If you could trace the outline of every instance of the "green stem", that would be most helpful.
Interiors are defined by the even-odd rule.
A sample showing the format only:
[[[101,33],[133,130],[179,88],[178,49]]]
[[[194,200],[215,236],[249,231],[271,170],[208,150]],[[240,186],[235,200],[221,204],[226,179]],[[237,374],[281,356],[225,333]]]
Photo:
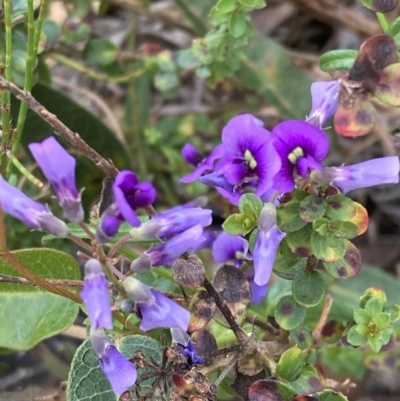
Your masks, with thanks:
[[[11,8],[10,0],[3,0],[5,27],[5,54],[4,71],[5,69],[4,77],[9,81],[11,80],[12,70],[11,62],[12,56],[12,31]],[[2,133],[1,150],[3,151],[8,148],[10,141],[11,134],[10,113],[10,104],[11,96],[9,92],[5,90],[1,90],[1,102],[2,126]],[[3,172],[6,167],[8,160],[5,154],[1,154],[1,165]]]
[[[49,0],[42,0],[37,23],[35,29],[34,12],[34,7],[33,0],[28,0],[28,28],[27,51],[26,69],[25,74],[24,91],[30,92],[33,86],[35,65],[42,28],[43,23],[46,13]],[[17,134],[12,145],[12,150],[13,154],[16,154],[23,132],[28,108],[26,103],[21,102],[17,124]]]
[[[100,73],[85,66],[81,64],[62,55],[56,54],[51,54],[50,57],[55,60],[77,71],[85,74],[94,79],[111,83],[121,83],[129,81],[142,75],[146,72],[144,69],[133,71],[123,76],[111,77],[105,74]]]
[[[377,12],[376,15],[381,26],[383,31],[386,33],[388,31],[389,25],[389,24],[384,14],[379,12]]]
[[[15,156],[10,150],[6,150],[5,152],[8,158],[17,169],[30,181],[36,186],[40,188],[44,187],[43,186],[43,183],[29,172]]]

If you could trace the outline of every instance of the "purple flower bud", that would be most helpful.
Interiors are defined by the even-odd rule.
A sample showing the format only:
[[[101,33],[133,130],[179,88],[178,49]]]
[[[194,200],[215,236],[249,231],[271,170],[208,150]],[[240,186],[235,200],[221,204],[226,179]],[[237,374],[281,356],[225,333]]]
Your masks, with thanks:
[[[121,217],[134,227],[138,227],[140,225],[140,221],[136,215],[135,210],[139,208],[146,207],[152,204],[156,198],[156,191],[150,182],[139,182],[135,174],[130,171],[121,171],[116,177],[113,186],[114,193]]]
[[[136,381],[137,377],[137,373],[135,365],[131,362],[123,355],[121,354],[111,340],[105,333],[103,329],[99,329],[95,331],[92,331],[90,337],[93,348],[99,359],[100,367],[110,383],[115,394],[119,395],[130,389]]]
[[[232,261],[234,262],[235,266],[239,266],[247,257],[249,245],[247,240],[241,237],[237,236],[233,236],[225,232],[222,232],[213,244],[212,249],[212,253],[213,257],[216,262],[221,263]]]
[[[64,238],[68,236],[69,230],[66,224],[62,221],[54,216],[44,205],[34,201],[17,188],[7,183],[0,174],[0,203],[4,212],[16,218],[32,229],[48,232],[59,237]]]
[[[101,217],[101,221],[96,231],[96,240],[100,243],[104,243],[108,242],[117,234],[122,221],[120,213],[118,207],[116,203],[109,206],[104,212]]]
[[[282,164],[280,171],[275,175],[273,188],[279,191],[286,192],[291,191],[295,186],[294,174],[296,174],[306,178],[311,170],[316,169],[322,169],[321,161],[326,157],[329,149],[329,142],[327,137],[323,131],[312,125],[302,121],[293,120],[291,121],[285,121],[277,125],[272,132],[275,138],[275,148],[279,154]]]
[[[85,281],[83,289],[80,294],[81,297],[85,304],[90,320],[92,329],[95,330],[100,327],[111,330],[113,327],[108,286],[108,282],[104,275],[100,262],[95,259],[90,259],[85,264]]]
[[[173,301],[142,283],[138,280],[132,277],[127,277],[123,282],[124,288],[131,299],[136,303],[141,320],[140,329],[146,331],[156,328],[180,328],[186,332],[189,324],[190,316],[190,312]]]
[[[310,114],[306,120],[308,123],[316,126],[322,128],[331,117],[333,116],[337,109],[339,104],[339,84],[337,80],[327,82],[316,82],[311,85],[312,107]]]
[[[377,185],[399,183],[399,171],[400,165],[398,156],[391,156],[371,160],[349,166],[335,167],[329,167],[319,171],[312,171],[311,178],[316,182],[332,185],[338,188],[345,194],[356,189],[365,188]]]
[[[84,213],[81,202],[81,195],[76,188],[75,177],[76,160],[58,143],[54,137],[49,137],[40,143],[31,143],[29,146],[30,151],[46,177],[52,186],[60,204],[69,220],[76,223],[82,222],[84,217]]]
[[[130,232],[131,236],[135,239],[158,238],[166,238],[180,233],[198,224],[199,224],[203,227],[210,225],[212,221],[212,211],[208,209],[203,209],[199,207],[192,207],[190,203],[189,205],[178,206],[166,211],[157,214],[137,228],[133,228]]]
[[[192,145],[186,144],[182,150],[181,154],[186,161],[196,167],[194,171],[186,176],[181,178],[180,182],[184,183],[188,183],[194,181],[204,174],[207,171],[213,171],[214,162],[225,154],[225,150],[223,145],[221,144],[215,147],[214,149],[208,157],[204,158],[202,156]]]
[[[195,226],[190,228],[166,241],[166,242],[160,244],[153,247],[132,262],[130,267],[132,271],[136,272],[145,270],[153,266],[160,266],[164,265],[169,267],[184,253],[196,248],[197,244],[204,241],[203,235],[203,228],[200,223]]]
[[[277,226],[276,219],[276,208],[271,202],[264,205],[260,215],[258,227],[259,231],[253,252],[254,270],[255,273],[254,278],[254,283],[259,286],[263,286],[269,281],[272,271],[276,253],[280,243],[286,234],[280,231]]]

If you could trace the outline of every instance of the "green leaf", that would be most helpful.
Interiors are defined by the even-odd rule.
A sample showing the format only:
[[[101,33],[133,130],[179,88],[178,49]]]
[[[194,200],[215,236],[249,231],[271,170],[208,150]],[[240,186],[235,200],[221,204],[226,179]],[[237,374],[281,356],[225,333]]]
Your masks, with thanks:
[[[389,313],[390,315],[391,322],[393,322],[397,321],[400,317],[400,305],[394,304],[392,305],[390,305],[385,308],[385,312]]]
[[[300,377],[294,382],[290,383],[293,389],[299,394],[312,394],[317,391],[322,391],[323,387],[320,376],[317,370],[314,366],[310,365],[306,365],[302,371]],[[298,401],[302,401],[301,399]]]
[[[354,319],[357,324],[367,324],[371,321],[371,317],[372,317],[371,313],[366,310],[362,309],[356,309],[354,312]]]
[[[322,71],[328,72],[336,70],[345,70],[349,71],[352,67],[358,54],[358,50],[342,49],[332,50],[327,52],[320,57],[320,67]]]
[[[67,401],[106,401],[115,400],[116,398],[107,379],[99,366],[99,362],[97,357],[91,346],[90,340],[86,340],[77,350],[72,361],[71,368],[68,379],[67,396]],[[141,350],[148,361],[152,356],[157,363],[161,363],[163,349],[158,342],[148,337],[137,335],[131,335],[122,338],[119,344],[116,344],[121,352],[126,358],[132,358],[136,350]],[[155,379],[150,379],[141,383],[141,390],[139,394],[143,395],[151,390],[151,384]],[[150,369],[138,369],[138,380],[144,374],[148,373]],[[137,399],[134,392],[132,395],[132,401]]]
[[[388,328],[390,325],[390,317],[389,313],[381,312],[377,314],[376,313],[373,317],[372,315],[371,323],[375,325],[378,330],[382,330]]]
[[[253,9],[260,9],[265,7],[266,5],[266,4],[265,0],[238,0],[239,3],[244,7],[250,8]]]
[[[300,230],[307,224],[301,217],[299,212],[301,201],[291,201],[286,203],[282,204],[277,207],[277,224],[280,229],[281,230],[288,233]]]
[[[340,222],[341,224],[337,226],[337,230],[336,230],[335,234],[343,238],[350,239],[354,238],[359,235],[359,230],[358,226],[353,223],[348,221],[343,221],[337,220],[334,222]]]
[[[304,366],[304,356],[300,348],[296,346],[285,351],[281,356],[276,367],[276,373],[278,376],[291,382],[295,381],[300,375]]]
[[[249,193],[245,194],[240,197],[238,206],[241,213],[245,213],[245,206],[247,205],[246,210],[246,212],[248,207],[253,211],[252,215],[257,217],[258,218],[260,214],[264,204],[262,200],[253,194]]]
[[[2,320],[0,327],[0,347],[20,350],[29,349],[44,339],[59,333],[72,325],[79,311],[79,305],[70,300],[33,286],[18,284],[0,283],[0,313]],[[80,279],[80,272],[79,267],[75,259],[69,255],[56,250],[44,248],[40,249],[28,249],[12,253],[31,271],[44,278],[61,279]],[[4,259],[0,259],[0,273],[20,277],[19,273]]]
[[[395,9],[397,4],[397,0],[361,0],[362,4],[367,8],[375,12],[380,13],[387,13]]]
[[[288,245],[293,252],[298,255],[302,257],[307,257],[311,255],[311,238],[313,233],[311,224],[308,224],[301,229],[297,231],[287,234],[286,239]]]
[[[326,262],[333,262],[337,261],[343,257],[347,249],[347,240],[345,239],[336,237],[331,235],[323,236],[317,232],[313,230],[311,237],[311,249],[313,254],[319,259]]]
[[[380,301],[376,298],[370,298],[365,305],[365,309],[371,313],[371,315],[374,315],[379,313],[382,312],[382,305]]]
[[[237,8],[237,1],[235,0],[219,0],[215,7],[215,10],[223,14],[230,13],[233,11]]]
[[[314,394],[315,398],[316,396],[319,401],[348,401],[347,397],[346,397],[342,394],[329,389],[327,390],[325,390],[319,393]]]
[[[356,208],[356,203],[349,198],[341,194],[330,196],[326,199],[328,206],[326,213],[326,217],[332,220],[336,220],[346,221],[350,219],[354,215]]]
[[[318,304],[321,300],[325,294],[325,282],[323,276],[318,271],[312,270],[306,270],[298,273],[294,279],[292,283],[292,291],[294,299],[301,305],[309,306],[313,306]]]
[[[347,335],[347,342],[352,345],[355,346],[360,346],[366,343],[368,338],[366,337],[368,336],[360,334],[357,330],[356,331],[357,326],[352,326],[354,327],[351,327]]]
[[[324,325],[321,331],[321,337],[324,342],[328,344],[333,344],[338,342],[341,338],[344,331],[345,327],[339,320],[331,319]]]
[[[290,337],[295,344],[301,349],[305,349],[309,348],[312,344],[313,342],[313,338],[311,330],[306,326],[302,326],[290,331]]]
[[[277,275],[283,278],[288,280],[292,280],[297,274],[297,273],[305,268],[307,261],[307,259],[294,254],[289,247],[285,239],[283,239],[278,249],[275,259],[274,263],[273,270]]]
[[[398,48],[400,47],[400,17],[397,17],[389,26],[389,28],[387,32],[387,34],[391,35],[395,41]]]
[[[299,209],[300,217],[307,223],[311,223],[315,220],[323,216],[327,208],[327,204],[325,200],[321,198],[310,195],[301,201]]]
[[[248,391],[248,401],[292,401],[296,394],[294,390],[287,384],[271,379],[264,380],[259,380],[253,383],[250,387]]]
[[[368,343],[373,351],[376,353],[378,353],[381,349],[383,345],[383,341],[382,340],[379,336],[374,336],[376,337],[368,337]]]
[[[246,230],[244,226],[246,217],[242,214],[237,214],[237,213],[228,217],[223,224],[222,227],[224,231],[231,235],[242,235],[244,234]],[[254,222],[253,226],[253,228],[255,224]]]
[[[237,12],[235,12],[230,15],[229,22],[229,31],[231,35],[235,38],[238,38],[244,35],[246,31],[247,25],[247,18],[243,13]]]
[[[98,66],[106,66],[112,64],[116,59],[119,51],[118,47],[109,41],[103,38],[94,38],[87,42],[84,51],[84,57],[86,62],[91,65]]]
[[[347,240],[347,248],[343,257],[335,262],[324,262],[322,263],[326,271],[330,275],[335,278],[343,278],[341,279],[349,278],[354,276],[360,271],[362,263],[361,254],[359,250],[354,244]]]
[[[303,321],[305,317],[306,313],[306,309],[304,306],[297,303],[292,296],[283,296],[279,301],[276,306],[275,311],[275,318],[278,323],[282,328],[286,330],[290,330],[294,329],[300,325]]]

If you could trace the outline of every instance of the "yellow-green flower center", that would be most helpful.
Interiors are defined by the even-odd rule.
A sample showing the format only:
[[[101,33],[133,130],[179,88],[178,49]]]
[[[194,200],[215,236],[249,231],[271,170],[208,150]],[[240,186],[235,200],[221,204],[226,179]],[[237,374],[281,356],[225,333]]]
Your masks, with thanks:
[[[252,154],[249,150],[246,150],[244,154],[245,159],[247,163],[251,169],[255,169],[257,167],[257,163]]]
[[[303,152],[302,148],[298,147],[296,147],[288,156],[289,161],[293,164],[296,164],[298,159],[304,156],[304,152]]]

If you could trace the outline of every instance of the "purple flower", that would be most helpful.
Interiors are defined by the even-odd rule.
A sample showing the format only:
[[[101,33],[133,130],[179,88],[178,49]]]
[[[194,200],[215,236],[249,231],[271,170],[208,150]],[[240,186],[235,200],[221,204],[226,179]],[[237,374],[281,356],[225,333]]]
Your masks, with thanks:
[[[103,329],[99,329],[95,331],[92,331],[90,337],[93,348],[99,359],[100,367],[110,383],[114,393],[119,395],[130,389],[136,381],[137,377],[137,373],[135,365],[131,362],[123,355],[121,354],[111,340],[105,333]]]
[[[253,250],[254,272],[255,272],[254,279],[254,283],[259,286],[263,286],[269,281],[272,271],[276,253],[280,243],[286,234],[280,231],[277,226],[276,219],[276,208],[271,202],[264,205],[259,218],[257,239]]]
[[[181,178],[180,182],[184,183],[188,183],[196,180],[201,176],[207,171],[212,171],[215,161],[223,156],[225,152],[225,150],[222,144],[215,147],[209,156],[205,158],[190,144],[186,144],[182,150],[181,154],[185,161],[195,166],[195,170],[191,173]]]
[[[260,286],[255,283],[254,280],[249,280],[250,282],[251,292],[252,296],[251,303],[254,304],[260,304],[264,299],[268,291],[268,285],[262,285]]]
[[[396,156],[391,156],[371,160],[349,166],[335,167],[329,167],[319,171],[313,171],[311,177],[316,182],[332,185],[338,188],[345,194],[353,190],[384,184],[399,183],[399,158]]]
[[[144,182],[140,183],[134,173],[130,171],[121,171],[116,177],[113,185],[113,189],[117,204],[122,218],[134,227],[138,227],[140,225],[140,221],[136,215],[135,211],[136,209],[146,207],[152,204],[156,198],[156,191],[150,182]]]
[[[240,265],[246,258],[249,246],[248,241],[241,237],[237,236],[233,236],[225,232],[222,232],[213,244],[212,249],[212,254],[215,261],[219,263],[225,263],[223,262],[233,261],[236,267]]]
[[[188,334],[183,330],[179,328],[172,328],[171,330],[172,342],[178,344],[179,350],[182,355],[187,357],[187,363],[190,368],[194,364],[203,364],[205,360],[201,357],[197,356],[197,352]]]
[[[76,188],[75,177],[75,173],[76,161],[57,141],[54,137],[49,137],[40,143],[31,143],[29,146],[30,151],[46,177],[52,186],[57,198],[65,213],[68,219],[73,222],[78,223],[82,222],[84,217],[84,213],[81,202],[81,195]]]
[[[100,262],[95,259],[90,259],[85,264],[85,280],[83,289],[80,294],[81,297],[85,304],[90,320],[92,329],[95,330],[101,327],[107,329],[111,330],[113,327],[109,294],[108,286],[108,282],[104,275]]]
[[[100,243],[105,243],[110,241],[112,237],[113,237],[117,234],[122,221],[121,222],[121,217],[118,206],[115,202],[109,206],[104,212],[101,217],[101,221],[96,231],[96,240]]]
[[[314,126],[302,121],[293,120],[283,122],[277,125],[272,132],[275,139],[275,147],[280,156],[282,163],[281,170],[275,175],[273,188],[280,191],[285,192],[291,191],[295,186],[294,173],[306,178],[310,170],[315,169],[322,169],[321,161],[326,157],[329,149],[329,142],[327,137],[323,131]]]
[[[337,109],[339,104],[339,84],[337,80],[326,82],[316,82],[311,85],[312,107],[310,114],[305,121],[320,128],[324,126],[329,119],[333,116]]]
[[[226,153],[216,165],[213,171],[223,177],[228,184],[234,188],[233,192],[238,192],[243,193],[249,189],[257,195],[263,195],[272,185],[275,174],[280,170],[281,164],[279,156],[274,147],[272,134],[262,127],[262,122],[249,114],[245,114],[232,118],[224,128],[222,134],[222,142]],[[227,187],[223,185],[218,185],[229,192]]]
[[[195,226],[190,228],[166,241],[166,242],[160,244],[153,247],[132,262],[130,267],[132,271],[142,271],[154,266],[161,266],[163,265],[170,266],[184,253],[196,248],[197,244],[204,241],[203,234],[203,229],[200,223]]]
[[[184,308],[174,302],[157,291],[152,289],[133,277],[127,277],[123,282],[124,287],[129,297],[137,304],[138,314],[141,319],[140,330],[147,331],[156,328],[180,328],[185,331],[187,331],[190,319],[190,313]]]
[[[0,203],[4,212],[16,218],[32,229],[48,232],[59,237],[64,238],[68,236],[69,230],[66,224],[62,221],[54,216],[44,205],[34,201],[17,188],[7,183],[0,174]]]
[[[193,207],[191,203],[187,205],[179,206],[155,215],[149,220],[142,224],[139,228],[135,228],[130,231],[131,236],[135,239],[158,238],[166,238],[180,233],[198,224],[199,224],[203,227],[210,225],[212,221],[212,211],[209,209],[205,209],[198,207]]]

